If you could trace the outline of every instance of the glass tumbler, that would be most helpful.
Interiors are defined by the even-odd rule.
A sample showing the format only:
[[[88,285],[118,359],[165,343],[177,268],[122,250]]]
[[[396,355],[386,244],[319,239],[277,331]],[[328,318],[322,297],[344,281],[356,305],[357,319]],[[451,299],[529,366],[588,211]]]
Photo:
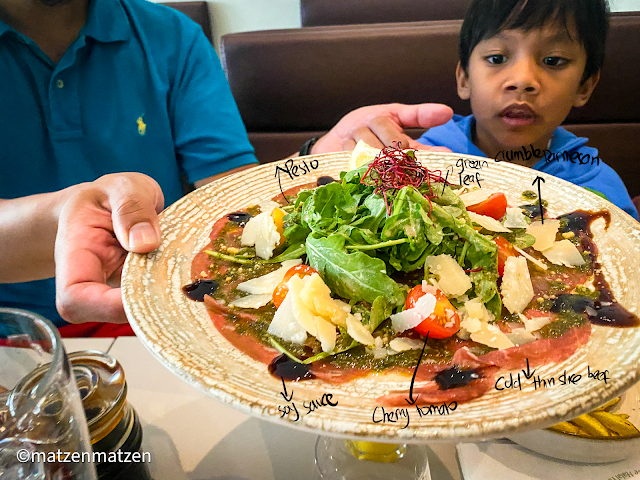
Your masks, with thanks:
[[[0,308],[0,480],[96,480],[96,475],[92,460],[92,450],[84,412],[74,377],[71,372],[69,361],[56,328],[46,319],[31,312],[16,309]]]

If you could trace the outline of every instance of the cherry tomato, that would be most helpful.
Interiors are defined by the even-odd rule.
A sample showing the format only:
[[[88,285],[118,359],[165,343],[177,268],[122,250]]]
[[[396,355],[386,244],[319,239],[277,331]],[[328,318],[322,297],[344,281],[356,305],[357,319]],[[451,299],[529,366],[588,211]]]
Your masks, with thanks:
[[[498,247],[498,272],[500,277],[502,277],[504,272],[504,268],[507,258],[514,256],[519,256],[519,253],[515,249],[513,245],[507,240],[502,237],[498,236],[494,240]]]
[[[282,281],[274,290],[272,296],[273,302],[277,309],[281,305],[289,290],[287,282],[295,275],[297,274],[302,277],[304,276],[311,275],[318,272],[309,266],[308,265],[300,264],[292,267],[286,272]]]
[[[494,193],[485,200],[477,204],[465,207],[469,210],[478,214],[488,216],[493,218],[499,220],[506,214],[507,202],[506,196],[502,193]]]
[[[421,323],[413,329],[425,337],[428,333],[430,338],[447,338],[458,332],[460,325],[460,318],[456,311],[444,294],[439,290],[435,291],[436,303],[434,312]],[[410,291],[405,304],[405,309],[413,308],[420,297],[426,293],[422,290],[422,285],[418,285]]]

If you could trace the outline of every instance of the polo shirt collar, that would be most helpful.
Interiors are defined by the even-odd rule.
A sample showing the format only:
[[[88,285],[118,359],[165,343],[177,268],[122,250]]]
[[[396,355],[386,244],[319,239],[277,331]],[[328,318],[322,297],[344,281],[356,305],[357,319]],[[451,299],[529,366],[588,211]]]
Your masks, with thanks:
[[[2,37],[5,33],[10,31],[14,31],[12,28],[7,25],[4,21],[0,20],[0,37]]]
[[[104,43],[123,41],[127,40],[131,34],[129,27],[129,20],[120,1],[118,0],[91,0],[87,16],[87,20],[80,35],[84,35]]]

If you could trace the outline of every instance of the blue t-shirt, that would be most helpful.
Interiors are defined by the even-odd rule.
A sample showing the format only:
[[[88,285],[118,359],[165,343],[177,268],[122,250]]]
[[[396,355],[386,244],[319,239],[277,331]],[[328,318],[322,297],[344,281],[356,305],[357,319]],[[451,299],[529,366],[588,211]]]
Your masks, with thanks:
[[[638,220],[638,212],[633,204],[624,184],[615,171],[600,160],[593,161],[598,155],[597,149],[586,146],[587,138],[577,137],[562,127],[558,127],[554,132],[548,149],[550,153],[534,152],[542,157],[532,168],[544,172],[576,184],[602,193],[614,204]],[[475,120],[473,115],[466,116],[454,115],[453,119],[443,125],[431,128],[419,138],[418,142],[426,145],[447,147],[453,152],[487,157],[472,141],[472,131]],[[512,157],[509,153],[505,159],[503,153],[498,160],[505,160]],[[571,154],[575,154],[571,162]]]
[[[57,64],[53,63],[32,40],[0,21],[0,167],[0,198],[8,199],[58,190],[80,182],[91,181],[107,173],[137,171],[153,177],[161,186],[167,206],[183,195],[183,179],[189,183],[256,161],[253,150],[216,54],[199,26],[176,10],[144,0],[91,0],[86,21],[77,38]],[[57,314],[54,303],[54,284],[52,280],[0,286],[0,305],[31,309],[60,325],[64,323]]]

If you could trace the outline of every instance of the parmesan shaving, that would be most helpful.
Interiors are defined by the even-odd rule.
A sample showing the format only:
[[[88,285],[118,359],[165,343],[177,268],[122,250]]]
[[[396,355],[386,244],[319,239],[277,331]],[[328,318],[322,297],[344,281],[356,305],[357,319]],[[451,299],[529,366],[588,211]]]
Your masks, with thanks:
[[[533,257],[527,253],[523,250],[513,245],[514,249],[528,260],[533,263],[533,264],[546,271],[548,268],[546,265],[539,260]]]
[[[530,277],[526,259],[522,257],[516,257],[512,256],[507,258],[505,264],[501,287],[501,292],[504,306],[508,309],[510,313],[520,313],[530,302],[533,298],[534,294],[532,283]]]
[[[468,214],[471,220],[475,223],[479,225],[487,230],[494,232],[501,232],[508,233],[512,231],[508,228],[507,228],[497,220],[491,217],[483,215],[478,214],[474,212],[469,211]]]
[[[544,223],[537,221],[530,224],[527,228],[526,233],[530,234],[536,238],[536,242],[533,244],[533,248],[539,251],[543,251],[551,247],[555,241],[556,236],[561,221],[557,220],[546,219]]]
[[[569,267],[574,267],[586,264],[584,259],[574,244],[568,240],[565,239],[558,242],[555,242],[552,247],[542,252],[543,255],[551,262],[557,265],[563,265]]]
[[[349,314],[346,320],[347,333],[355,340],[365,345],[371,346],[375,344],[375,341],[369,330],[353,315]]]
[[[431,256],[426,258],[426,264],[428,265],[430,272],[434,274],[437,278],[437,284],[444,294],[448,297],[456,297],[462,295],[472,287],[471,281],[460,265],[449,255],[443,254],[436,256]]]
[[[257,309],[268,304],[272,299],[272,294],[258,294],[256,295],[248,295],[237,299],[229,303],[230,307],[231,306],[242,308],[246,308]]]
[[[418,325],[433,313],[436,303],[436,296],[426,293],[417,300],[414,307],[405,310],[396,314],[391,315],[392,325],[393,330],[397,333],[413,328]]]
[[[504,226],[510,228],[527,228],[529,225],[526,220],[526,218],[522,211],[522,209],[518,207],[508,207],[506,210],[506,214],[504,222]]]

